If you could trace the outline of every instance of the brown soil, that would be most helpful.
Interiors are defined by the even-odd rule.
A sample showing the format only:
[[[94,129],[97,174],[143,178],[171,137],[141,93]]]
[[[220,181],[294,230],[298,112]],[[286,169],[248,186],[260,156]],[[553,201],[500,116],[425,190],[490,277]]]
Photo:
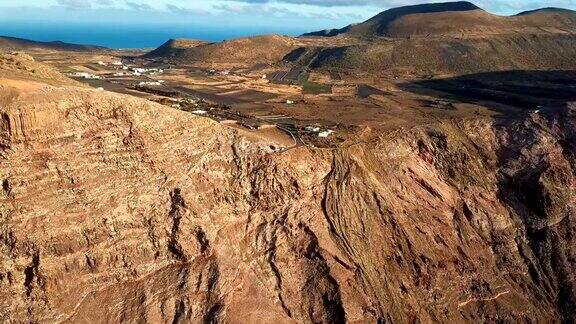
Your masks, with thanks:
[[[97,80],[108,89],[133,96],[86,88],[60,74],[92,65],[96,59],[117,60],[113,53],[35,52],[36,58],[54,65],[47,66],[24,54],[0,55],[0,322],[11,322],[296,323],[359,323],[476,322],[573,323],[576,315],[576,144],[576,76],[574,72],[548,69],[571,67],[572,36],[556,32],[552,35],[483,38],[473,37],[453,43],[454,38],[375,40],[371,43],[344,37],[296,40],[275,36],[186,48],[191,57],[161,75]],[[332,94],[305,94],[300,85],[270,83],[263,75],[295,65],[312,70],[310,80],[331,86]],[[131,83],[165,78],[164,90],[186,89],[215,100],[229,100],[230,106],[199,101],[180,93],[173,98],[126,89]],[[277,52],[266,53],[261,67],[220,72],[267,50],[268,43],[280,44]],[[166,63],[136,58],[130,64],[162,67]],[[306,125],[337,131],[324,139]],[[189,113],[197,108],[206,109],[214,120]],[[179,99],[189,100],[182,110],[168,107]],[[243,47],[248,49],[226,62],[226,54]],[[457,72],[486,70],[491,72],[461,75]],[[95,68],[94,72],[106,76],[109,68]],[[494,72],[510,66],[526,70]],[[518,16],[543,15],[550,10]],[[168,104],[157,104],[134,95]],[[386,62],[399,63],[394,70]]]
[[[445,119],[368,134],[362,141],[330,149],[296,148],[276,154],[267,141],[203,118],[131,97],[72,87],[31,86],[14,81],[4,99],[0,132],[0,316],[4,321],[25,322],[179,322],[411,322],[415,321],[468,322],[510,321],[533,322],[573,321],[575,288],[574,193],[574,106],[569,105],[508,119]]]

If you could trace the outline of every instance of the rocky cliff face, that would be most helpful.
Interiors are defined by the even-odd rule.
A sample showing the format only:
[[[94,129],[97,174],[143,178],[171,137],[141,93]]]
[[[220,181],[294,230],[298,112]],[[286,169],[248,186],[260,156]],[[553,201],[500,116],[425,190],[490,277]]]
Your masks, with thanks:
[[[576,295],[575,202],[575,106],[560,107],[514,120],[475,119],[424,125],[383,135],[368,142],[331,150],[300,148],[273,154],[266,144],[247,140],[238,132],[205,119],[133,98],[76,88],[39,87],[23,91],[12,85],[10,96],[3,96],[0,153],[0,318],[7,322],[258,322],[353,322],[453,321],[458,322],[495,321],[567,322],[574,320]]]
[[[328,178],[323,205],[333,240],[350,260],[363,294],[369,299],[369,308],[376,317],[394,322],[423,321],[459,322],[502,321],[550,322],[573,319],[575,290],[574,237],[571,233],[574,229],[574,153],[572,144],[574,111],[572,107],[520,120],[497,123],[482,121],[464,121],[416,129],[396,135],[394,140],[381,139],[373,146],[361,145],[335,154],[332,170]]]

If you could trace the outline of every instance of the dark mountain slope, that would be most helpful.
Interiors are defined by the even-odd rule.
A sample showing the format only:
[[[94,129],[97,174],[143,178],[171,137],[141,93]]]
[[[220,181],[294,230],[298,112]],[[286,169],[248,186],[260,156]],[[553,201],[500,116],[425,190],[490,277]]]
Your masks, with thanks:
[[[184,52],[189,49],[194,48],[198,46],[207,44],[207,42],[199,40],[177,39],[171,39],[152,51],[143,56],[148,58],[163,57],[176,57]]]
[[[491,14],[468,2],[448,2],[444,3],[426,4],[396,8],[385,11],[362,23],[348,26],[341,29],[327,30],[305,34],[302,36],[334,36],[341,35],[359,37],[370,37],[381,36],[394,38],[399,37],[442,35],[483,35],[544,32],[552,32],[542,28],[560,28],[564,31],[576,31],[576,12],[568,10],[549,8],[527,12],[514,16],[508,17]]]
[[[0,50],[22,50],[43,49],[65,51],[76,51],[80,52],[97,51],[104,51],[109,49],[100,46],[86,45],[72,44],[59,41],[44,42],[4,36],[0,36]]]
[[[314,68],[354,70],[418,74],[459,74],[505,70],[576,69],[576,15],[575,11],[553,8],[545,8],[507,17],[491,14],[468,2],[455,2],[410,6],[387,10],[362,23],[349,26],[339,30],[311,33],[307,36],[333,36],[319,38],[324,44],[328,40],[358,40],[347,46],[328,46],[323,48],[310,66]],[[297,62],[298,58],[292,60]]]
[[[317,69],[367,71],[383,73],[434,74],[462,74],[491,71],[514,70],[545,70],[549,69],[566,70],[576,69],[576,38],[571,35],[511,35],[498,37],[482,37],[465,39],[423,38],[388,40],[377,40],[365,44],[344,47],[324,48],[310,67]]]
[[[197,46],[178,46],[186,42],[181,40],[175,45],[169,42],[157,49],[145,55],[145,57],[159,57],[170,58],[181,63],[220,63],[250,65],[261,63],[274,63],[281,60],[288,53],[298,47],[299,41],[291,37],[276,35],[265,35],[263,36],[249,37],[237,39],[216,43],[201,44]]]
[[[380,35],[387,35],[391,32],[388,28],[396,21],[410,15],[439,13],[452,12],[474,12],[481,11],[480,8],[471,3],[462,1],[463,2],[434,3],[400,7],[387,10],[382,12],[370,19],[362,23],[350,25],[340,29],[335,29],[309,33],[302,36],[335,36],[341,34],[347,34],[359,36]]]
[[[237,66],[250,66],[283,62],[300,68],[418,74],[457,74],[520,69],[534,70],[547,69],[576,69],[576,15],[575,11],[548,8],[508,17],[491,14],[468,2],[449,2],[401,7],[385,11],[362,23],[335,30],[306,34],[339,37],[309,37],[293,38],[275,35],[251,37],[216,43],[186,46],[169,42],[146,56],[150,57],[169,58],[179,63],[211,65],[215,63]]]

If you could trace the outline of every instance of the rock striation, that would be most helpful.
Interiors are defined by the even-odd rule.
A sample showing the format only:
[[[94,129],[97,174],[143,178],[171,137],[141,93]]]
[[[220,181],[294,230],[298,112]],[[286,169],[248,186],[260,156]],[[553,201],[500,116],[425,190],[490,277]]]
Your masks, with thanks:
[[[576,104],[568,104],[510,120],[481,118],[437,122],[375,135],[365,142],[328,150],[302,147],[275,154],[266,143],[247,139],[241,132],[206,119],[135,98],[76,87],[33,86],[3,79],[0,115],[0,319],[4,322],[240,322],[247,323],[468,322],[574,322],[576,296],[575,181]]]

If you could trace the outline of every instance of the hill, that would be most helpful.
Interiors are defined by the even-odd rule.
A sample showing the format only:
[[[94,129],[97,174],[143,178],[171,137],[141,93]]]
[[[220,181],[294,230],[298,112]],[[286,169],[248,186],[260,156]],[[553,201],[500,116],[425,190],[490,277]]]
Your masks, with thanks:
[[[491,14],[468,2],[448,2],[442,3],[425,4],[395,8],[384,11],[364,22],[339,29],[321,31],[304,34],[303,36],[318,36],[331,37],[339,35],[358,37],[388,37],[392,38],[422,36],[428,37],[433,36],[461,35],[465,36],[480,35],[553,32],[559,30],[576,32],[576,15],[574,11],[549,8],[527,12],[508,17]],[[557,30],[546,30],[546,28],[554,28]]]
[[[576,11],[566,9],[554,8],[545,8],[537,10],[523,12],[515,16],[508,18],[518,22],[518,23],[532,28],[532,30],[536,28],[551,33],[567,33],[572,34],[576,33]]]
[[[545,70],[549,69],[564,70],[571,70],[576,69],[576,39],[573,35],[561,35],[509,35],[503,36],[449,39],[445,38],[421,38],[386,40],[376,40],[362,44],[348,46],[323,48],[318,51],[308,67],[318,69],[357,72],[383,73],[427,75],[446,74],[462,74],[492,71],[517,70]]]
[[[542,8],[533,10],[525,11],[517,14],[516,16],[523,16],[535,14],[549,14],[562,15],[569,14],[567,15],[572,15],[576,12],[573,10],[555,7],[545,7],[547,8]]]
[[[7,78],[30,81],[38,81],[55,85],[82,85],[62,74],[55,68],[35,61],[33,57],[25,53],[19,52],[10,53],[0,54],[0,78]]]
[[[284,55],[297,47],[300,42],[293,38],[285,36],[275,35],[265,35],[252,37],[242,38],[215,43],[202,44],[193,46],[179,46],[179,44],[196,44],[193,42],[187,41],[176,44],[169,42],[157,49],[145,55],[145,57],[164,57],[171,58],[181,63],[203,63],[210,64],[214,63],[250,66],[260,63],[274,63],[281,60]]]
[[[248,67],[263,64],[287,63],[299,67],[318,69],[376,72],[419,74],[457,74],[516,69],[575,69],[576,63],[573,58],[576,54],[576,12],[564,9],[548,8],[521,13],[513,16],[498,16],[485,11],[470,2],[461,1],[407,6],[387,10],[362,23],[339,29],[310,33],[297,38],[275,35],[242,38],[218,43],[204,43],[197,41],[171,40],[144,56],[148,58],[167,58],[181,64],[192,64]]]
[[[68,51],[81,52],[104,51],[108,50],[107,48],[99,46],[83,45],[67,43],[60,41],[43,42],[11,37],[4,36],[0,36],[0,50],[10,51],[19,50],[32,50],[36,49],[47,50]]]
[[[348,26],[342,29],[324,31],[305,34],[303,38],[319,39],[325,44],[328,40],[353,39],[357,42],[342,46],[323,46],[301,52],[314,58],[308,62],[308,67],[335,70],[420,74],[460,74],[507,70],[576,69],[576,19],[576,12],[564,9],[548,8],[521,13],[513,16],[500,16],[489,13],[468,2],[449,2],[401,7],[387,10],[362,23]],[[298,62],[302,59],[297,55],[291,55],[291,61]]]
[[[439,16],[446,13],[451,13],[456,16],[470,16],[470,19],[476,15],[481,15],[482,10],[473,4],[468,2],[450,2],[448,3],[440,3],[424,4],[394,8],[384,11],[362,23],[350,25],[340,29],[336,29],[307,33],[302,36],[334,36],[344,34],[358,36],[372,36],[374,35],[387,36],[397,35],[402,34],[393,27],[394,24],[403,25],[402,21],[408,17],[412,16],[415,21],[425,18],[426,21],[431,20],[438,20]],[[427,25],[426,28],[434,28],[434,26]],[[414,29],[419,28],[415,25]]]
[[[144,55],[145,58],[157,58],[161,57],[166,58],[170,58],[177,57],[187,50],[203,45],[207,44],[207,42],[199,40],[179,39],[171,39],[152,51]]]
[[[576,69],[576,62],[572,59],[576,54],[576,12],[564,9],[548,8],[521,13],[513,16],[498,16],[485,11],[470,2],[455,2],[424,4],[395,8],[384,11],[364,22],[339,29],[310,33],[297,38],[275,35],[271,35],[243,38],[216,43],[182,40],[171,40],[143,57],[158,59],[166,58],[181,64],[198,64],[206,66],[217,64],[221,66],[248,67],[263,64],[287,63],[297,67],[317,69],[418,74],[457,74],[519,69]]]

